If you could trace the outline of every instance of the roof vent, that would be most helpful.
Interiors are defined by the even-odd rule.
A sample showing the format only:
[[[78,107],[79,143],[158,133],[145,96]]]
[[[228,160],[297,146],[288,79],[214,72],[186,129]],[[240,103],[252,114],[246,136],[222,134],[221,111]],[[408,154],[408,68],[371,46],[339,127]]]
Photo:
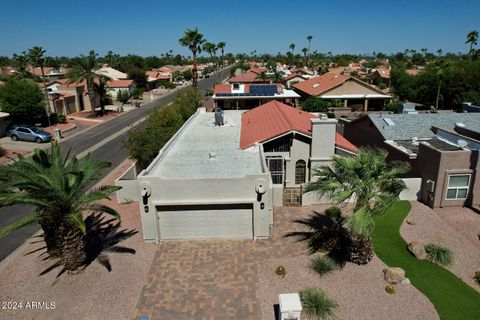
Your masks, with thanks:
[[[213,160],[216,159],[216,153],[214,152],[209,152],[209,160]]]
[[[460,123],[455,123],[455,126],[458,127],[465,127],[467,126],[463,123],[459,122]]]
[[[320,86],[318,85],[320,84],[316,83],[314,84],[313,84],[312,88],[315,88]]]
[[[387,125],[388,126],[393,126],[395,125],[394,121],[390,118],[383,118],[383,120]]]
[[[224,124],[224,115],[223,110],[217,110],[215,113],[215,125],[218,126],[223,126]]]

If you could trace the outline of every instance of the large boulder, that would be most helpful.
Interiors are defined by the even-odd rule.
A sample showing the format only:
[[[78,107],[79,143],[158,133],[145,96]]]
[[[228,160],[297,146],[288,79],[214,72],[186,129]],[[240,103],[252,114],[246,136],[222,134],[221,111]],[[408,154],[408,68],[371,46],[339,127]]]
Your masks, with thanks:
[[[424,244],[421,243],[416,241],[414,241],[410,243],[409,242],[408,247],[409,251],[418,259],[423,260],[427,259],[427,253],[425,249]]]
[[[385,269],[385,280],[391,284],[397,284],[402,282],[405,278],[405,272],[402,268],[396,267],[391,267],[393,268],[389,268]]]

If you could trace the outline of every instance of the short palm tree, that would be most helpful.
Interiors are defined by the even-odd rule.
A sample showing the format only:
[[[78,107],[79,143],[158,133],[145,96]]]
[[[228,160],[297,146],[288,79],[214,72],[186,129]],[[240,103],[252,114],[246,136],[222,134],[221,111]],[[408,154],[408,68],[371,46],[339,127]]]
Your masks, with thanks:
[[[290,50],[292,50],[292,54],[294,55],[295,45],[294,43],[291,43],[289,47]]]
[[[49,109],[49,102],[47,90],[46,85],[44,69],[45,58],[44,56],[46,51],[41,47],[37,46],[35,46],[30,49],[29,50],[27,55],[30,62],[33,66],[40,67],[41,72],[42,76],[43,88],[45,96],[46,106],[46,114],[48,122],[49,126],[50,125],[50,121],[48,109]]]
[[[92,113],[95,113],[96,99],[95,87],[94,83],[100,79],[107,80],[111,80],[109,77],[96,73],[96,70],[100,68],[100,64],[98,60],[98,56],[92,49],[87,56],[82,55],[78,57],[73,60],[73,66],[66,76],[68,79],[66,84],[79,83],[85,81],[88,95],[92,110]],[[104,108],[101,108],[101,114],[104,115]]]
[[[193,58],[192,81],[192,86],[197,88],[198,84],[197,58],[197,53],[200,53],[202,49],[202,45],[205,41],[203,34],[199,33],[197,28],[193,29],[187,29],[185,32],[183,37],[179,39],[179,43],[183,46],[188,47],[192,53]]]
[[[226,44],[227,43],[222,41],[217,44],[217,48],[221,50],[221,57],[222,61],[221,62],[221,66],[224,67],[224,51]]]
[[[96,180],[103,169],[110,165],[105,162],[100,163],[91,159],[89,155],[79,160],[69,155],[63,156],[57,143],[53,143],[49,150],[36,149],[31,157],[23,157],[19,154],[19,159],[11,164],[0,166],[0,206],[6,206],[16,204],[34,205],[37,209],[34,213],[0,230],[0,237],[4,236],[29,224],[39,223],[43,230],[47,251],[52,258],[59,258],[65,269],[71,271],[75,270],[82,266],[86,258],[86,226],[82,215],[85,211],[89,211],[110,214],[118,218],[118,213],[112,208],[97,203],[98,200],[108,198],[109,194],[120,189],[120,187],[112,186],[103,186],[86,191],[88,184]]]
[[[473,46],[477,45],[479,35],[478,31],[472,31],[467,34],[467,39],[465,43],[468,44],[470,44],[470,47],[469,54],[472,54],[473,50]]]
[[[409,171],[408,164],[401,162],[387,164],[388,153],[382,150],[362,149],[356,157],[346,157],[334,156],[332,166],[325,166],[314,169],[314,175],[317,179],[305,185],[304,192],[317,192],[319,196],[325,196],[338,205],[352,198],[355,204],[352,214],[345,220],[350,233],[350,247],[347,253],[348,260],[358,263],[366,263],[373,257],[373,252],[370,237],[374,227],[374,217],[383,214],[399,200],[399,194],[406,188],[405,184],[399,177]]]

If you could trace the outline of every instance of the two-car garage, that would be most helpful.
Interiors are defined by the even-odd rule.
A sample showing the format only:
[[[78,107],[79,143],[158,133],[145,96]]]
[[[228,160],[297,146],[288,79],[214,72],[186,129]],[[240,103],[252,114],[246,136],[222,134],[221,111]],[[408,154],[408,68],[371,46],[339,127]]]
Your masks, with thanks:
[[[201,239],[253,239],[253,216],[252,203],[248,204],[222,204],[167,206],[157,206],[157,210],[159,225],[159,238],[162,240],[178,240]]]

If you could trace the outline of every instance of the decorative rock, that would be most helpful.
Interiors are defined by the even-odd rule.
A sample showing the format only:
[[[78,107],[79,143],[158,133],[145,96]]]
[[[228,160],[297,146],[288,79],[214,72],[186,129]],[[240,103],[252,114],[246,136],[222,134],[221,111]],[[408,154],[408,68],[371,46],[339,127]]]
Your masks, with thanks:
[[[387,268],[385,271],[385,280],[391,284],[397,284],[403,282],[401,281],[405,279],[405,272],[402,268],[396,267],[392,267],[394,268]]]
[[[424,260],[427,259],[427,253],[426,253],[424,245],[421,243],[416,241],[412,241],[414,242],[409,243],[408,248],[411,253],[418,259],[420,260]]]
[[[411,283],[409,279],[408,278],[404,278],[401,282],[402,285],[410,285]]]
[[[406,223],[413,226],[415,225],[415,222],[410,220],[407,220]]]

